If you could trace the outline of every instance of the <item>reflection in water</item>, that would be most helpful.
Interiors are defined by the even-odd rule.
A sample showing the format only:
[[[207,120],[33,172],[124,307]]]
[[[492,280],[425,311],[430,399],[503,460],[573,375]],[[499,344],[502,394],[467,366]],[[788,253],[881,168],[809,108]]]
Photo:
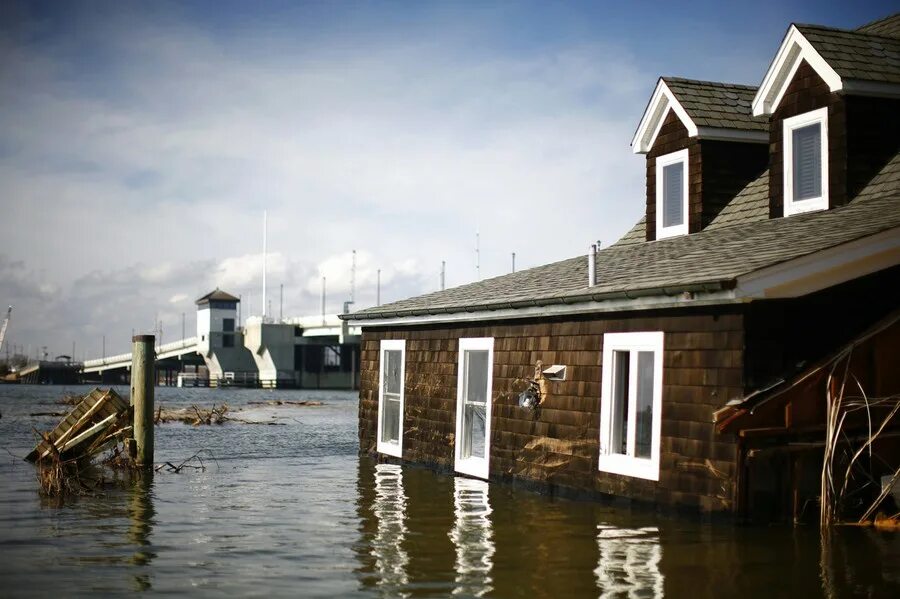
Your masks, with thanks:
[[[375,559],[375,573],[378,579],[377,584],[395,592],[408,583],[407,569],[409,557],[402,547],[408,531],[406,520],[407,499],[404,491],[402,468],[397,464],[376,464],[375,469],[375,495],[373,511],[377,525],[377,532],[372,541],[371,553]]]
[[[488,499],[488,482],[460,477],[455,477],[454,482],[454,501],[455,523],[449,535],[456,549],[456,573],[454,594],[480,597],[492,590],[492,579],[490,575],[493,565],[494,546],[492,524],[490,519],[491,509]]]
[[[601,597],[617,597],[621,596],[636,597],[662,597],[664,578],[660,570],[662,554],[658,530],[655,526],[636,529],[625,529],[599,523],[597,539],[599,551],[599,562],[595,572]]]
[[[130,542],[137,546],[136,550],[131,559],[132,563],[139,566],[149,566],[152,559],[157,556],[151,549],[150,537],[153,530],[155,512],[152,500],[153,472],[136,473],[131,489],[129,505],[130,526],[127,535]],[[140,573],[134,576],[134,584],[135,590],[147,590],[152,587],[148,573]]]

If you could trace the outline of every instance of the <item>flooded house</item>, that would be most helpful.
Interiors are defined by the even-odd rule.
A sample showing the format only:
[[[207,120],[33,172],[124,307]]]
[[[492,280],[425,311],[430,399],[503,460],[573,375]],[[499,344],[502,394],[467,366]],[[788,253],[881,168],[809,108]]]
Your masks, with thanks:
[[[873,397],[872,406],[847,418],[842,438],[881,426],[884,436],[867,447],[878,456],[867,475],[875,483],[897,481],[900,419],[873,399],[895,398],[900,390],[898,307],[900,291],[900,14],[854,29],[791,24],[759,87],[667,77],[659,78],[632,140],[632,150],[646,159],[646,197],[632,199],[645,207],[642,219],[615,244],[566,260],[344,315],[362,329],[359,434],[361,451],[485,479],[527,485],[550,492],[617,496],[664,506],[777,520],[796,519],[820,499],[823,462],[833,450],[836,371],[858,396]]]

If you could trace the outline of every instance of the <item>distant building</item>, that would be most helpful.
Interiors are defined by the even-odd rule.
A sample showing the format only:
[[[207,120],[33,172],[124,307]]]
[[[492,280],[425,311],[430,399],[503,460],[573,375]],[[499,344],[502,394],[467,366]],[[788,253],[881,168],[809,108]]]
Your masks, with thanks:
[[[209,372],[210,381],[237,380],[243,383],[248,377],[255,380],[257,370],[250,352],[244,346],[244,332],[239,328],[238,315],[238,305],[240,299],[217,288],[196,301],[197,309],[197,349],[204,359]]]

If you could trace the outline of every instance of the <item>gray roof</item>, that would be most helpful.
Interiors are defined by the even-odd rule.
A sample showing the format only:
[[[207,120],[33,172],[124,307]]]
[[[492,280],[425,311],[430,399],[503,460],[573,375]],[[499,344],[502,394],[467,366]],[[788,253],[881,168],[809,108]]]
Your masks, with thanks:
[[[877,35],[889,37],[900,37],[900,12],[877,20],[857,28],[857,31]]]
[[[850,79],[889,83],[900,83],[900,38],[878,35],[856,31],[831,28],[815,25],[797,25],[795,26],[842,79]]]
[[[642,243],[616,244],[600,251],[597,257],[597,285],[587,288],[587,256],[581,256],[527,270],[356,312],[348,317],[357,320],[514,308],[648,295],[671,295],[687,290],[729,288],[738,277],[761,269],[818,252],[900,226],[900,157],[899,153],[849,205],[836,209],[773,219],[747,218],[689,235]],[[750,196],[758,198],[759,189],[745,189],[742,201],[751,204]]]
[[[628,245],[633,245],[642,243],[646,241],[646,214],[640,218],[640,220],[629,231],[613,244],[613,246],[620,247]]]
[[[699,127],[725,128],[758,131],[768,131],[768,120],[764,117],[752,117],[751,103],[757,91],[757,87],[744,85],[694,80],[674,77],[662,77],[663,80],[694,123]]]
[[[723,227],[769,219],[769,170],[767,169],[756,178],[750,182],[733,198],[707,226],[705,230],[712,230]]]
[[[210,302],[211,301],[222,301],[239,302],[241,299],[217,288],[216,289],[198,299],[195,303],[198,305],[202,305]]]

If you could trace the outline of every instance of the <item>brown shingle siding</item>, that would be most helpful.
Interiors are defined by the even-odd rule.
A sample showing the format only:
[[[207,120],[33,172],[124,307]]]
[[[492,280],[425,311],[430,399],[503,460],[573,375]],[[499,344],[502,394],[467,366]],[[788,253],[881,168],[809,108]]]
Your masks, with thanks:
[[[365,329],[363,345],[370,353],[383,338],[407,339],[403,459],[452,470],[456,404],[457,338],[494,336],[493,395],[491,450],[491,477],[528,481],[535,484],[562,486],[582,491],[614,493],[638,499],[720,510],[731,508],[732,496],[721,493],[719,481],[708,471],[690,465],[709,457],[721,472],[733,468],[733,440],[712,436],[712,412],[741,391],[742,383],[743,317],[740,313],[721,309],[714,314],[686,314],[656,313],[614,317],[600,316],[473,326],[434,325],[429,327]],[[659,483],[598,472],[597,467],[601,390],[603,333],[665,330],[663,365],[663,421],[661,473]],[[539,358],[546,364],[559,363],[567,365],[567,381],[550,382],[550,392],[538,414],[518,407],[517,399]],[[377,357],[374,371],[363,372],[360,405],[360,445],[363,452],[374,452],[378,394]],[[434,338],[453,342],[454,350],[432,351]],[[696,453],[698,446],[710,454]]]

